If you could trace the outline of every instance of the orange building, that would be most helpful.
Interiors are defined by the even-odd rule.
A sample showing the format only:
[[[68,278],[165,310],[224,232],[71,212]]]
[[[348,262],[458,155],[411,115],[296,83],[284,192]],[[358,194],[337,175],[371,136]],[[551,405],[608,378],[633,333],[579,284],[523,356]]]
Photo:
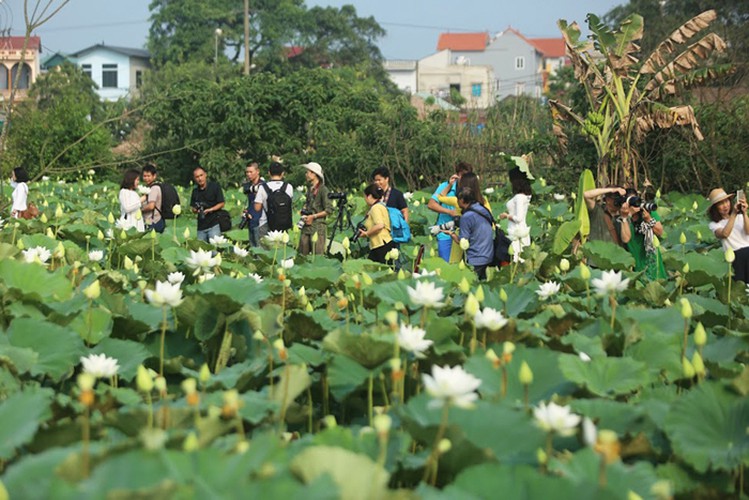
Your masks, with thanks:
[[[41,46],[40,37],[33,36],[28,39],[25,55],[23,50],[26,37],[18,36],[10,36],[8,37],[0,37],[0,91],[4,99],[9,98],[13,86],[17,86],[16,99],[25,99],[29,88],[39,75]]]

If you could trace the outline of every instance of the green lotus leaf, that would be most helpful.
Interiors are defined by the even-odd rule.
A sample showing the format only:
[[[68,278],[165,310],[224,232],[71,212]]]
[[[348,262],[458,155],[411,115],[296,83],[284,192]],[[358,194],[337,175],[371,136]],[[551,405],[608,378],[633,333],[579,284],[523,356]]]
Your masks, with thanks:
[[[0,342],[0,364],[13,366],[14,371],[21,373],[29,373],[38,362],[39,354],[30,348],[16,347]]]
[[[691,252],[684,254],[680,254],[676,252],[669,252],[664,255],[664,262],[668,268],[675,269],[683,269],[685,263],[689,265],[689,271],[686,275],[686,279],[690,286],[697,287],[709,284],[716,286],[719,284],[723,277],[727,276],[729,267],[725,261],[722,249],[714,249],[706,254]]]
[[[747,428],[749,421],[749,399],[733,394],[719,383],[704,382],[673,403],[665,422],[665,431],[669,438],[676,453],[699,472],[703,473],[709,470],[733,470],[742,465],[749,466],[749,434]]]
[[[74,367],[79,364],[79,358],[86,353],[82,340],[74,330],[43,321],[27,318],[19,318],[12,321],[7,332],[10,345],[23,348],[28,348],[38,353],[38,360],[31,370],[32,376],[43,375],[48,376],[54,380],[59,380],[71,372]]]
[[[290,312],[285,321],[285,338],[290,341],[300,338],[320,340],[329,332],[336,328],[341,324],[331,318],[325,310],[318,309],[310,312],[294,310]]]
[[[609,397],[629,393],[649,383],[651,379],[647,371],[647,366],[643,363],[630,358],[601,358],[597,357],[587,362],[574,355],[561,355],[559,359],[559,368],[567,379],[585,387],[593,393],[600,396]]]
[[[331,394],[339,401],[343,401],[346,396],[355,390],[365,382],[369,377],[371,372],[351,358],[344,355],[334,355],[331,362],[327,366],[329,386]]]
[[[410,284],[412,288],[415,285],[404,280],[401,281],[395,281],[387,283],[379,283],[372,289],[374,296],[391,306],[392,306],[399,302],[409,307],[410,301],[407,288]]]
[[[39,498],[54,498],[53,493],[59,498],[71,498],[75,497],[74,485],[62,478],[59,474],[51,472],[56,470],[66,459],[74,455],[75,450],[68,448],[55,447],[42,451],[37,454],[29,454],[22,457],[16,462],[12,463],[3,475],[2,481],[6,487],[11,498],[24,498],[28,499]],[[2,411],[2,406],[0,406],[0,414]]]
[[[26,296],[42,302],[63,301],[68,299],[72,296],[73,292],[69,279],[61,272],[50,272],[42,266],[35,263],[28,263],[10,259],[0,261],[0,279],[8,288],[17,290]]]
[[[606,270],[614,270],[616,271],[633,269],[634,263],[634,259],[630,253],[622,247],[610,242],[604,241],[588,241],[582,247],[582,251],[590,260],[592,264],[601,269]]]
[[[161,255],[162,259],[167,262],[175,265],[179,265],[183,264],[190,255],[190,251],[180,246],[174,246],[165,249],[161,251]]]
[[[377,499],[386,497],[389,475],[385,469],[367,456],[355,453],[341,448],[325,446],[314,446],[305,449],[292,459],[289,465],[290,469],[307,483],[311,482],[321,476],[330,475],[339,489],[340,498],[348,498]]]
[[[289,362],[297,364],[301,364],[304,363],[314,367],[320,366],[326,362],[326,356],[320,349],[296,342],[288,348],[289,356]]]
[[[328,334],[323,341],[323,345],[324,349],[336,353],[343,354],[353,359],[363,366],[369,369],[373,369],[391,358],[394,353],[394,338],[390,335],[364,334],[358,335],[348,334],[339,329]]]
[[[619,436],[623,436],[627,434],[634,435],[648,427],[654,427],[653,423],[646,424],[646,411],[639,406],[630,403],[601,399],[578,399],[570,402],[570,406],[575,413],[591,418],[596,424],[599,429],[607,429],[616,431]]]
[[[17,448],[31,441],[42,422],[52,416],[50,405],[52,401],[53,391],[49,389],[42,389],[32,392],[21,392],[11,395],[0,404],[0,459],[7,460],[13,457]]]
[[[226,276],[218,276],[213,279],[206,281],[201,284],[192,285],[187,289],[192,293],[199,293],[216,309],[226,314],[230,314],[240,309],[245,305],[255,306],[261,301],[266,299],[271,295],[266,283],[259,284],[250,279],[236,279]]]
[[[667,380],[674,381],[683,377],[681,355],[682,340],[679,335],[659,334],[646,334],[643,339],[627,348],[625,354],[633,359],[644,363],[653,379],[663,376]]]
[[[120,367],[118,375],[122,380],[128,381],[133,379],[137,371],[137,367],[152,355],[141,343],[130,340],[126,340],[111,338],[105,338],[92,349],[92,352],[98,354],[105,354],[110,357],[117,359]]]
[[[103,307],[98,307],[94,306],[85,310],[75,317],[68,326],[77,332],[82,339],[89,345],[95,345],[112,333],[113,322],[110,311]]]
[[[327,260],[324,265],[316,265],[312,263],[306,263],[292,268],[289,274],[297,286],[304,286],[308,289],[317,290],[326,290],[336,282],[343,273],[343,269],[338,261]]]

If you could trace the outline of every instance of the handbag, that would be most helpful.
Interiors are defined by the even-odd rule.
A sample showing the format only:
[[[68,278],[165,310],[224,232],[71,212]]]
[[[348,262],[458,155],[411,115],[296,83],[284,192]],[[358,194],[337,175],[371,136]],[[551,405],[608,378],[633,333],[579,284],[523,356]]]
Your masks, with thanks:
[[[39,210],[37,206],[32,202],[27,202],[27,209],[22,211],[18,214],[19,218],[28,220],[33,219],[39,216]]]
[[[225,209],[221,209],[217,211],[217,216],[220,229],[221,233],[231,230],[232,226],[231,217],[228,211],[224,210]]]

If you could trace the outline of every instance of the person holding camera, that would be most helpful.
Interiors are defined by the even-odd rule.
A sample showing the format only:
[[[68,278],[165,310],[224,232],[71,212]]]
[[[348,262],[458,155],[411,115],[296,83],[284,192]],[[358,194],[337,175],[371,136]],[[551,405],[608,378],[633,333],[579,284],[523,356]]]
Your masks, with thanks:
[[[270,181],[263,184],[255,199],[254,209],[260,213],[258,235],[261,241],[270,231],[285,231],[292,228],[292,203],[294,187],[284,181],[284,166],[279,162],[275,161],[270,164]]]
[[[317,162],[311,162],[303,165],[306,170],[306,179],[309,184],[300,222],[301,226],[301,233],[298,251],[301,255],[309,255],[310,253],[321,254],[325,253],[325,245],[327,225],[326,218],[332,211],[332,206],[328,196],[328,190],[324,183],[324,175],[322,167]],[[317,234],[317,241],[313,243],[313,234]]]
[[[254,161],[247,165],[245,170],[247,181],[243,185],[243,191],[248,200],[247,206],[243,213],[243,219],[240,223],[239,228],[242,229],[246,226],[248,230],[250,244],[253,248],[259,246],[261,237],[259,234],[259,229],[262,212],[262,207],[256,210],[256,201],[259,190],[264,183],[261,176],[258,163]]]
[[[434,192],[428,203],[427,207],[438,214],[436,225],[438,226],[450,222],[455,216],[459,215],[456,209],[445,203],[440,202],[439,196],[456,196],[457,190],[457,182],[466,173],[473,172],[473,166],[465,162],[459,162],[455,167],[455,172],[448,181],[441,183]],[[448,234],[441,232],[437,234],[438,252],[439,256],[447,262],[451,262],[451,253],[453,240]]]
[[[490,211],[479,202],[474,192],[470,189],[464,188],[458,194],[458,203],[462,213],[459,223],[460,236],[454,231],[445,232],[452,240],[454,245],[460,246],[460,239],[468,240],[468,247],[465,252],[465,258],[467,263],[472,266],[480,281],[486,280],[486,269],[492,262],[494,258],[494,238],[493,217]]]
[[[735,197],[735,193],[728,194],[721,188],[716,188],[711,191],[708,199],[710,203],[708,214],[711,220],[709,228],[721,242],[724,250],[732,249],[736,255],[732,265],[735,278],[749,284],[749,214],[747,214],[747,202],[745,197],[741,196],[744,191],[739,191],[739,196],[734,205],[730,200]]]
[[[626,191],[624,188],[614,185],[610,185],[603,188],[598,188],[590,190],[584,192],[584,197],[590,220],[590,232],[588,236],[588,240],[593,241],[607,241],[621,246],[620,226],[621,224],[618,218],[620,208],[625,199]],[[603,200],[600,205],[596,200],[603,195]]]
[[[628,189],[625,196],[627,200],[621,205],[619,218],[621,242],[635,259],[635,271],[644,271],[649,280],[666,279],[667,275],[660,250],[654,244],[654,237],[660,237],[663,233],[663,227],[660,221],[660,217],[657,212],[657,205],[651,202],[645,202],[638,195],[637,191],[633,189]]]
[[[385,263],[387,253],[395,246],[392,240],[389,213],[383,201],[384,193],[382,189],[374,183],[372,183],[364,189],[364,197],[365,201],[370,208],[362,225],[358,226],[358,237],[369,238],[370,251],[368,256],[370,260],[381,263]]]
[[[191,211],[198,215],[197,226],[197,239],[202,241],[207,242],[213,237],[221,234],[218,211],[224,208],[225,202],[221,187],[214,181],[208,181],[206,172],[202,167],[198,166],[193,170],[193,178],[195,183],[195,187],[192,192],[190,201]]]

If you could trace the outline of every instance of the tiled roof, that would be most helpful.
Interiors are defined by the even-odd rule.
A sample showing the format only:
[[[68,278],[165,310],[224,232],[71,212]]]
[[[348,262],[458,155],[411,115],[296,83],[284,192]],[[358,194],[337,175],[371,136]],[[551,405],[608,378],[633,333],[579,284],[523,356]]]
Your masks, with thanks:
[[[550,58],[558,58],[565,57],[565,43],[563,38],[535,38],[529,40],[543,56]]]
[[[0,49],[11,50],[21,50],[23,49],[25,37],[21,36],[12,36],[8,37],[0,37]],[[36,36],[30,36],[27,47],[30,49],[35,49],[41,52],[41,46],[40,37]]]
[[[439,38],[437,48],[438,51],[449,49],[453,51],[484,51],[489,41],[489,35],[486,31],[479,33],[442,33]]]

